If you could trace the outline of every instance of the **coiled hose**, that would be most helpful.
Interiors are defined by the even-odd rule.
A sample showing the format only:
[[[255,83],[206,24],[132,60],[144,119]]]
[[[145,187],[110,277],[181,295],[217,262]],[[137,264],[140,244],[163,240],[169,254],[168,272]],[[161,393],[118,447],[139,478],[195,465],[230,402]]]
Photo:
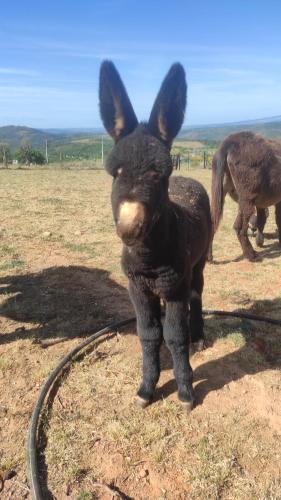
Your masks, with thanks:
[[[38,429],[40,417],[46,396],[54,383],[66,365],[73,359],[75,355],[97,339],[129,324],[135,322],[135,316],[128,319],[110,324],[92,335],[79,344],[68,353],[51,372],[45,382],[40,391],[39,396],[35,404],[32,414],[29,427],[27,445],[27,465],[31,495],[33,500],[45,500],[40,483],[40,476],[38,464],[38,452],[37,448],[38,434]],[[202,315],[208,315],[225,316],[264,322],[275,325],[281,326],[281,321],[276,319],[256,315],[248,313],[242,313],[217,310],[204,310]]]

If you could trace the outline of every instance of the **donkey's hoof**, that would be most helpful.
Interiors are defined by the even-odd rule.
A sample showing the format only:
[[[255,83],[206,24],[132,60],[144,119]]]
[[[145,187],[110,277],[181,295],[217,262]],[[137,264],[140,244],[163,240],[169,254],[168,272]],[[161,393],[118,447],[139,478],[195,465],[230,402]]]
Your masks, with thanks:
[[[140,408],[144,409],[148,406],[150,405],[151,401],[143,398],[138,395],[136,395],[134,399],[136,406]]]
[[[262,260],[261,256],[256,252],[254,251],[252,252],[247,255],[244,256],[251,262],[258,262]]]
[[[194,406],[194,400],[189,400],[191,401],[181,401],[181,404],[183,409],[186,414],[189,414],[192,410]]]
[[[259,247],[263,247],[264,242],[264,238],[263,234],[262,234],[258,232],[256,236],[256,245]]]
[[[191,342],[190,345],[189,352],[191,356],[197,352],[202,352],[206,347],[205,340],[203,339],[198,340],[200,341],[195,342]]]
[[[263,259],[262,258],[257,252],[255,255],[249,258],[249,261],[252,262],[262,262]]]

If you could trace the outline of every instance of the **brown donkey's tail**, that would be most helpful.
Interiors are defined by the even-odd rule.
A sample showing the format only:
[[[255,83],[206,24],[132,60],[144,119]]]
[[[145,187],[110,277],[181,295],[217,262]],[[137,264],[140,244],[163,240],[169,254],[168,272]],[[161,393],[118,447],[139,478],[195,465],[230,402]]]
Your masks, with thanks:
[[[223,186],[223,182],[225,171],[227,167],[227,153],[220,149],[213,157],[212,166],[212,189],[211,212],[213,228],[213,234],[217,231],[223,212],[224,201]]]

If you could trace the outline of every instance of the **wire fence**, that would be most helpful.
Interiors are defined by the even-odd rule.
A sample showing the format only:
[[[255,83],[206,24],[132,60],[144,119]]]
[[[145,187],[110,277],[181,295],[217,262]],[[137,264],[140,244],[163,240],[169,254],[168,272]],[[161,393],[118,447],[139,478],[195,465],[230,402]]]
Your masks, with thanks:
[[[0,163],[0,169],[19,169],[23,170],[36,169],[67,169],[65,170],[73,169],[90,170],[88,169],[97,170],[103,170],[106,157],[105,157],[103,162],[101,158],[86,159],[73,157],[67,158],[61,156],[59,161],[51,161],[47,164],[39,165],[34,164],[24,165],[16,161],[5,163]],[[199,168],[210,169],[212,164],[212,160],[215,150],[208,149],[191,149],[182,153],[171,154],[174,171],[177,170],[185,169],[189,170]]]
[[[191,150],[182,154],[181,153],[177,154],[172,154],[172,161],[174,170],[180,170],[181,168],[190,169],[198,168],[211,169],[213,156],[215,151],[213,150],[201,150],[195,149],[197,150]]]

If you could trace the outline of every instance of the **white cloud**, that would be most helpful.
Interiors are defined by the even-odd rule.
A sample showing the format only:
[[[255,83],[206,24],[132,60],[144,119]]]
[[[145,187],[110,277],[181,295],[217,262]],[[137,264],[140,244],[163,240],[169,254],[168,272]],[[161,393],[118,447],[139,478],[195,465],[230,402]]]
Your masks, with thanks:
[[[39,72],[34,70],[26,69],[22,68],[10,67],[0,67],[0,75],[4,75],[25,76],[31,76],[31,77],[40,75],[39,74]]]

